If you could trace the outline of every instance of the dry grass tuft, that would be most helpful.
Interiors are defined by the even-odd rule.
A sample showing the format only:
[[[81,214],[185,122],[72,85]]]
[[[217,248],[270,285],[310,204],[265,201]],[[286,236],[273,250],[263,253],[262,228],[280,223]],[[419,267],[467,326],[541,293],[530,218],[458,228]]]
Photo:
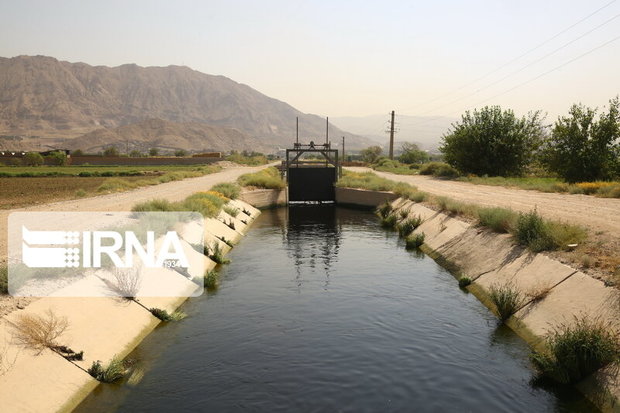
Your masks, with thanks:
[[[16,322],[10,322],[13,332],[13,339],[19,344],[40,352],[47,348],[52,349],[59,347],[56,341],[68,327],[68,321],[66,317],[58,317],[51,309],[47,311],[45,316],[34,314],[20,314],[17,318]]]

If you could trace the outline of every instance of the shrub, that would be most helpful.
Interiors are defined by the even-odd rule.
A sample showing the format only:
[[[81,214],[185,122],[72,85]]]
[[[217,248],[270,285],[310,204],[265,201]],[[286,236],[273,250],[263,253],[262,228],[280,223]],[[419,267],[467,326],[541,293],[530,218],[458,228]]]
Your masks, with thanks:
[[[238,184],[232,183],[218,183],[211,188],[212,191],[218,192],[230,199],[236,199],[239,197],[241,189]]]
[[[140,277],[140,272],[138,268],[115,268],[113,272],[114,281],[108,285],[112,292],[121,297],[129,299],[134,299],[138,292],[140,287],[141,278]]]
[[[411,218],[405,219],[398,224],[398,229],[400,237],[408,237],[422,222],[421,216],[415,216]]]
[[[419,174],[424,175],[434,175],[440,167],[442,167],[448,165],[442,162],[431,162],[421,165],[421,166],[419,170]]]
[[[518,310],[523,300],[520,292],[513,286],[508,284],[502,286],[492,285],[490,288],[490,298],[494,305],[501,321],[505,321]]]
[[[40,153],[36,152],[27,152],[23,159],[23,163],[27,166],[33,166],[31,167],[43,165],[44,159]]]
[[[440,148],[446,162],[463,172],[479,175],[508,176],[522,174],[530,161],[536,148],[541,140],[544,129],[540,112],[532,112],[526,117],[518,118],[512,110],[503,110],[498,106],[487,106],[464,114],[460,122],[456,122],[448,133],[442,137],[442,144]]]
[[[33,314],[19,314],[15,322],[9,322],[13,332],[13,337],[16,342],[20,344],[40,352],[46,348],[53,349],[59,345],[55,342],[61,334],[65,331],[68,326],[68,321],[66,317],[58,317],[50,308],[44,316]]]
[[[278,170],[274,167],[270,167],[255,173],[245,174],[240,176],[237,181],[242,187],[251,187],[271,189],[282,189],[286,187],[286,183],[282,179]]]
[[[470,278],[466,276],[459,277],[458,284],[460,288],[464,288],[470,285],[472,282],[471,278]]]
[[[87,371],[89,374],[97,380],[104,383],[112,383],[120,379],[125,375],[127,370],[122,360],[114,357],[105,368],[101,365],[100,361],[94,361],[91,366]]]
[[[118,150],[115,146],[111,146],[107,148],[106,148],[103,153],[103,156],[108,157],[117,157],[120,155]]]
[[[503,233],[511,232],[516,226],[518,215],[514,212],[508,209],[502,208],[479,208],[477,212],[479,223],[484,226],[490,228],[496,232]]]
[[[85,197],[87,195],[86,191],[82,189],[78,189],[75,193],[75,196],[81,198],[81,197]]]
[[[169,313],[164,309],[154,308],[149,309],[150,313],[160,320],[165,322],[174,321],[179,321],[185,318],[187,314],[181,311],[176,311]]]
[[[51,165],[58,166],[62,166],[66,165],[67,161],[67,156],[65,152],[63,151],[55,151],[51,153],[45,158],[50,162]]]
[[[416,249],[422,246],[424,242],[425,237],[424,233],[417,233],[419,234],[414,234],[406,238],[406,249]]]
[[[546,350],[541,352],[532,352],[531,360],[541,375],[561,383],[576,383],[608,364],[617,362],[620,357],[620,347],[617,334],[612,327],[598,320],[591,320],[584,317],[576,319],[574,324],[563,324],[552,331],[546,338]]]
[[[459,176],[460,175],[458,171],[453,167],[447,164],[446,164],[439,166],[433,174],[433,176],[439,177],[454,178]]]
[[[405,219],[409,216],[409,209],[405,209],[403,208],[399,210],[399,212],[400,218],[404,220]]]
[[[204,275],[204,287],[208,290],[213,290],[217,288],[218,284],[218,273],[214,270],[208,270]]]

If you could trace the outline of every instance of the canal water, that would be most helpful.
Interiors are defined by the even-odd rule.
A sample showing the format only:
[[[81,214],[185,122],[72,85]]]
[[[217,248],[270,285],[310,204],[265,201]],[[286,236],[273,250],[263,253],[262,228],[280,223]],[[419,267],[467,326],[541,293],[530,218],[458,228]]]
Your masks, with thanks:
[[[231,264],[222,267],[220,289],[198,298],[191,298],[182,308],[189,316],[182,321],[161,326],[131,354],[141,372],[116,385],[100,385],[76,411],[81,412],[228,412],[232,411],[301,412],[573,412],[594,410],[576,391],[535,387],[528,346],[507,328],[499,325],[496,318],[473,296],[458,288],[455,278],[422,253],[406,251],[396,233],[382,229],[373,213],[331,206],[302,206],[265,211],[254,224],[247,237],[230,253]]]

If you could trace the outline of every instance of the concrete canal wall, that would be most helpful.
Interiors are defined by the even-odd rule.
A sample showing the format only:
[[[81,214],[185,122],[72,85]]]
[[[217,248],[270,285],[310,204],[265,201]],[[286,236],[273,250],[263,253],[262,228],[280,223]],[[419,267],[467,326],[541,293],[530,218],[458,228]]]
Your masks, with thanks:
[[[185,301],[186,297],[161,297],[139,298],[139,304],[134,301],[112,297],[45,297],[35,301],[22,310],[15,311],[0,320],[0,412],[34,412],[41,413],[71,411],[100,383],[85,371],[98,359],[105,366],[113,357],[124,358],[161,322],[147,310],[154,307],[172,312]],[[184,227],[180,232],[184,249],[189,255],[190,264],[193,260],[202,260],[207,270],[214,268],[217,264],[192,248],[191,244],[204,237],[205,244],[219,243],[225,253],[231,248],[219,238],[236,243],[240,241],[255,218],[260,214],[259,210],[243,201],[233,200],[230,205],[240,210],[249,212],[249,216],[241,212],[236,219],[222,211],[217,218],[206,219],[203,228]],[[45,316],[51,309],[58,318],[65,317],[69,326],[55,341],[76,351],[84,351],[83,361],[70,362],[52,350],[35,351],[24,347],[15,342],[11,323],[17,323],[20,317],[27,314]],[[192,282],[185,277],[169,269],[161,269],[162,273],[171,284],[178,288]],[[234,222],[234,230],[221,221]],[[204,274],[190,274],[200,278]]]

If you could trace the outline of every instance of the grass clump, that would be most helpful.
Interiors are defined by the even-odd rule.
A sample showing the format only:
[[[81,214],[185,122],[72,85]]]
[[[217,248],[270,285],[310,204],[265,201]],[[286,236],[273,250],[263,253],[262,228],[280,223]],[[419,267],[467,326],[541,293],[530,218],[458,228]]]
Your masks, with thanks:
[[[210,270],[205,272],[204,277],[204,286],[208,291],[217,289],[218,285],[219,277],[218,273],[214,270]]]
[[[186,313],[177,310],[169,314],[165,309],[154,308],[149,309],[150,313],[160,320],[166,322],[175,321],[179,321],[185,318],[187,315]]]
[[[238,184],[234,183],[218,183],[211,188],[211,190],[219,193],[230,199],[236,199],[240,196],[241,189]]]
[[[235,218],[237,217],[240,212],[239,209],[232,206],[226,205],[225,204],[222,208],[224,212]]]
[[[104,383],[112,383],[124,377],[127,370],[122,360],[114,357],[105,368],[102,366],[100,361],[96,361],[92,363],[91,367],[86,371],[97,380]]]
[[[118,178],[111,178],[104,181],[97,189],[98,192],[117,192],[126,191],[130,189],[133,189],[137,187],[136,183],[124,179]]]
[[[410,218],[405,219],[400,222],[397,227],[400,236],[405,238],[409,236],[422,222],[422,218],[419,216],[415,216]]]
[[[410,250],[412,249],[416,249],[422,246],[424,242],[425,237],[424,233],[417,233],[419,234],[414,234],[406,238],[406,249]]]
[[[152,200],[146,201],[135,204],[132,208],[132,212],[140,212],[163,211],[172,211],[176,210],[177,206],[171,202],[167,200],[163,199],[154,199]]]
[[[466,276],[463,276],[458,279],[458,284],[460,288],[464,288],[470,285],[472,282],[471,278]]]
[[[209,191],[207,192],[199,192],[189,196],[179,204],[182,210],[199,212],[206,217],[216,217],[219,213],[223,206],[228,201],[222,195],[216,192]]]
[[[396,228],[398,224],[398,219],[396,214],[390,214],[384,218],[381,219],[381,225],[385,228]]]
[[[571,324],[562,324],[551,332],[546,338],[546,350],[541,352],[533,352],[530,358],[541,375],[561,383],[572,384],[578,382],[599,369],[611,363],[616,363],[620,358],[620,345],[618,339],[618,335],[611,326],[598,320],[592,320],[584,317],[578,318]]]
[[[85,197],[87,194],[87,192],[83,189],[79,189],[75,192],[75,196],[79,198]]]
[[[237,180],[238,184],[243,187],[249,187],[271,189],[283,189],[286,187],[286,183],[282,179],[278,170],[274,167],[269,167],[258,172],[241,175]]]
[[[220,246],[218,242],[214,241],[212,245],[205,244],[205,251],[207,256],[213,261],[218,264],[226,264],[230,262],[230,260],[226,259]]]
[[[389,202],[385,202],[385,203],[380,205],[376,210],[376,214],[381,218],[386,218],[393,212],[393,208],[391,204]]]
[[[505,321],[518,310],[523,300],[521,293],[512,285],[507,284],[502,286],[492,285],[490,288],[490,298],[494,305],[501,322]]]
[[[580,243],[588,236],[583,228],[573,225],[562,223],[545,221],[535,210],[531,212],[519,215],[516,226],[515,235],[519,243],[526,246],[535,252],[565,248],[570,244]]]
[[[503,208],[479,208],[477,211],[477,215],[479,223],[484,226],[492,229],[493,231],[501,233],[508,233],[513,231],[516,226],[516,223],[518,219],[518,215],[511,210]]]
[[[400,218],[403,220],[407,218],[408,218],[410,211],[408,209],[402,208],[404,209],[400,209],[399,212]]]

